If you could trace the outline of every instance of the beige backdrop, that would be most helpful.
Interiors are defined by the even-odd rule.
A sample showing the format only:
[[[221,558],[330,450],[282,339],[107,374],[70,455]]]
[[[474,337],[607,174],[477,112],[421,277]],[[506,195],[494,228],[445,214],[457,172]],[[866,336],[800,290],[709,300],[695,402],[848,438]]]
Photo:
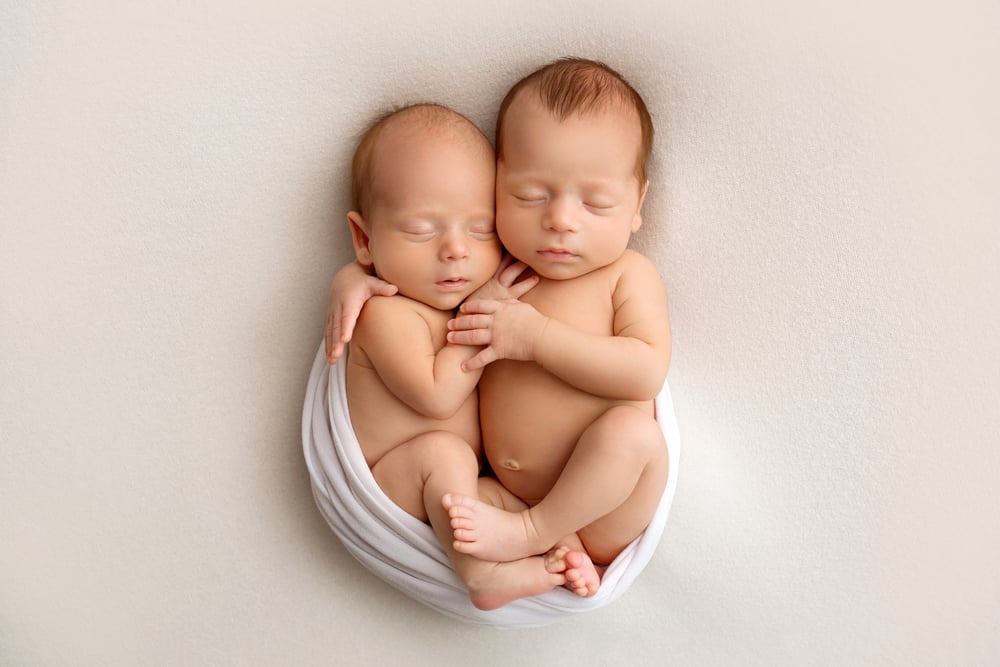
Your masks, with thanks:
[[[66,3],[3,1],[0,9],[0,665],[553,665],[882,665],[997,664],[1000,660],[1000,351],[1000,6],[995,2],[661,2],[356,2]],[[564,53],[605,59],[644,92],[659,129],[644,227],[635,244],[654,258],[671,290],[675,353],[670,374],[684,445],[675,507],[656,558],[626,597],[609,608],[546,630],[505,632],[456,625],[389,589],[349,558],[312,506],[298,429],[308,367],[321,337],[328,280],[351,253],[346,224],[347,163],[356,134],[374,114],[395,104],[431,99],[455,106],[489,129],[504,89],[524,73]]]

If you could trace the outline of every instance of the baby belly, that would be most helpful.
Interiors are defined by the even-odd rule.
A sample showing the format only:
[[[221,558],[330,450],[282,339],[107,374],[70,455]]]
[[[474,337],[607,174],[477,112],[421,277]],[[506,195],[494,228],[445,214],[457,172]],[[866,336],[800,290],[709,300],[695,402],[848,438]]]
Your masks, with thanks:
[[[480,411],[484,450],[498,479],[506,488],[531,505],[546,495],[558,478],[582,433],[599,416],[617,402],[602,399],[570,387],[533,364],[501,361],[490,366],[480,382]]]

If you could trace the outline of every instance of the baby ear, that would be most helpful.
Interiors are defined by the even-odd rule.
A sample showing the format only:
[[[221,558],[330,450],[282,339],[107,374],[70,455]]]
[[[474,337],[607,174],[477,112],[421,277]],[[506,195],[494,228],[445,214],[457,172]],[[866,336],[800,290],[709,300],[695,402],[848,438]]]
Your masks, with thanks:
[[[352,239],[357,260],[364,267],[371,267],[373,263],[371,248],[372,241],[365,222],[360,213],[354,211],[350,211],[347,216],[348,224],[351,231]]]
[[[641,189],[639,199],[632,223],[631,228],[631,232],[634,233],[641,227],[642,221],[642,215],[641,210],[649,185],[648,178]]]

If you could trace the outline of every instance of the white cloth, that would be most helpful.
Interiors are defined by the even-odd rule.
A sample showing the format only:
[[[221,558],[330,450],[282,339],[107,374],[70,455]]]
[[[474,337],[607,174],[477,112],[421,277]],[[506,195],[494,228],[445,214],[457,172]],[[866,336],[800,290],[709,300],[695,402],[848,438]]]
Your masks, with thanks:
[[[541,595],[517,600],[497,610],[484,611],[472,606],[467,592],[431,527],[401,510],[381,491],[364,459],[349,417],[346,388],[346,354],[333,368],[327,364],[322,344],[311,372],[303,412],[303,448],[315,499],[320,512],[351,554],[375,574],[408,595],[443,614],[471,623],[506,628],[540,627],[611,603],[625,592],[648,563],[662,535],[676,486],[680,441],[669,389],[666,383],[656,401],[656,415],[664,433],[669,453],[669,476],[664,494],[649,527],[610,564],[594,597],[582,598],[560,587]]]

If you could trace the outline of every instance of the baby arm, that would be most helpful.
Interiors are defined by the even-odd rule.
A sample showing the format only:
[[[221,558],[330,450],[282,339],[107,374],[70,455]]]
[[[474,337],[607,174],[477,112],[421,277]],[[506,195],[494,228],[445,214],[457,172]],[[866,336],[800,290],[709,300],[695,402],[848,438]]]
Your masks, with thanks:
[[[334,277],[330,289],[328,303],[328,315],[325,332],[325,346],[328,363],[335,364],[343,352],[345,344],[351,340],[356,322],[366,302],[373,296],[391,296],[397,293],[397,287],[365,272],[364,268],[356,262],[351,262],[340,269]],[[470,298],[485,299],[518,299],[538,283],[538,277],[533,275],[523,276],[527,266],[506,254],[493,278],[477,290]]]
[[[403,402],[419,413],[434,419],[446,419],[454,415],[474,390],[481,374],[480,370],[468,372],[462,370],[462,363],[478,352],[477,348],[460,345],[445,345],[436,351],[431,325],[413,306],[413,302],[402,297],[376,297],[367,302],[358,320],[354,338],[387,388]]]
[[[662,387],[670,361],[670,334],[666,291],[654,267],[643,257],[634,254],[627,259],[612,296],[614,311],[613,335],[609,336],[587,333],[544,315],[528,304],[512,301],[468,301],[462,307],[462,314],[450,323],[449,342],[471,345],[486,345],[484,349],[464,365],[467,370],[475,370],[499,359],[533,361],[574,387],[595,395],[618,400],[651,400]]]
[[[390,296],[398,292],[396,287],[374,276],[367,274],[362,266],[356,262],[351,262],[340,269],[335,275],[331,285],[328,301],[328,314],[325,332],[325,346],[328,363],[335,364],[343,352],[345,344],[351,340],[356,322],[365,302],[373,296]]]

